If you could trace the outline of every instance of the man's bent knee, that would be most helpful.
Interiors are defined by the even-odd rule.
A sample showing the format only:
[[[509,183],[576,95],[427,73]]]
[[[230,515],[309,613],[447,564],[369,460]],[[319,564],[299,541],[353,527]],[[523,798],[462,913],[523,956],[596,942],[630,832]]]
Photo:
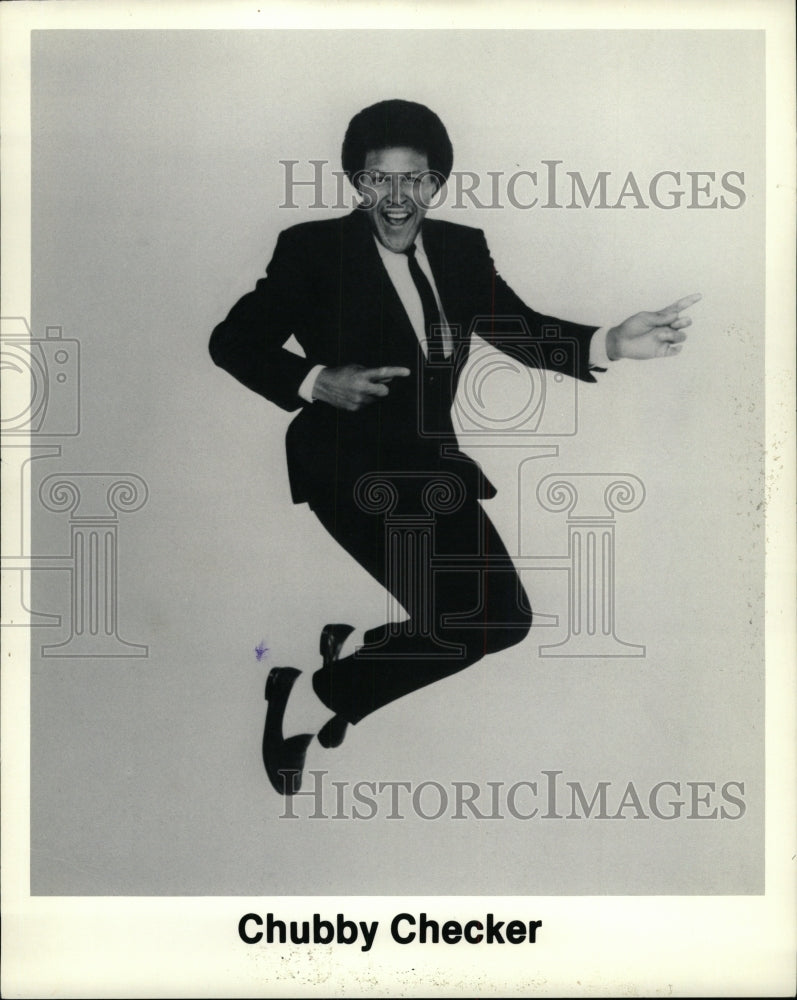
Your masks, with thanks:
[[[475,661],[486,655],[502,651],[520,643],[527,638],[532,624],[531,612],[517,610],[510,623],[486,622],[480,627],[466,630],[457,630],[456,635],[446,630],[446,638],[456,641],[466,646],[468,658]]]
[[[517,618],[512,624],[486,626],[483,636],[484,640],[485,652],[492,653],[507,649],[524,641],[528,636],[531,626],[531,613]]]

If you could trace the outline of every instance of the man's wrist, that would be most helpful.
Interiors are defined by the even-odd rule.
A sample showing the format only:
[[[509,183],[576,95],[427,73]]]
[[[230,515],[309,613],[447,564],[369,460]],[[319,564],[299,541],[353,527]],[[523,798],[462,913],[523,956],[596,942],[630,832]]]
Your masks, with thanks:
[[[617,328],[612,327],[607,330],[605,344],[606,353],[609,361],[615,361],[623,357],[620,348],[620,343]]]
[[[595,370],[605,371],[609,364],[610,359],[607,355],[606,344],[606,340],[609,328],[604,326],[597,329],[593,334],[590,340],[589,347],[589,357],[588,361],[590,369]]]
[[[304,400],[309,403],[313,402],[315,397],[313,393],[319,373],[324,370],[324,366],[319,364],[314,366],[308,373],[298,389],[298,395]]]

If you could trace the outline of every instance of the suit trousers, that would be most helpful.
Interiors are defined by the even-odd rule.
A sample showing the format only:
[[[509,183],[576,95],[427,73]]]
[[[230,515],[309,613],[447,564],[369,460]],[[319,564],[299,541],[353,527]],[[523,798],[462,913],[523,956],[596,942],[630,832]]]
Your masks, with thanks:
[[[333,538],[401,604],[410,618],[400,623],[384,623],[365,632],[365,643],[353,654],[321,668],[313,676],[314,691],[331,710],[352,724],[400,697],[471,666],[487,654],[503,650],[524,640],[533,619],[526,592],[498,533],[476,497],[466,495],[458,508],[405,523],[383,513],[367,512],[355,499],[352,490],[338,485],[326,499],[311,499],[310,507]]]

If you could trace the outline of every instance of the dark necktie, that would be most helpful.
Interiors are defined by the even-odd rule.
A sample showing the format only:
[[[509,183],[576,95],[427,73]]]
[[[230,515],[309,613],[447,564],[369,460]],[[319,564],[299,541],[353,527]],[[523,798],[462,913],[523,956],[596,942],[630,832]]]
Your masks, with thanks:
[[[409,271],[418,292],[422,305],[428,353],[428,360],[433,361],[441,361],[444,357],[444,349],[441,325],[441,318],[431,285],[416,259],[416,248],[414,243],[403,252],[408,257]]]

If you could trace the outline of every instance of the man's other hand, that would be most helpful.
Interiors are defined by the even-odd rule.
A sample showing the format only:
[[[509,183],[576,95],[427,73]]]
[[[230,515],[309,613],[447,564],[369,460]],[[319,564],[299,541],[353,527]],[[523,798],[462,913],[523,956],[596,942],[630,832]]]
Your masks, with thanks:
[[[607,334],[606,349],[610,361],[625,358],[645,360],[676,355],[681,351],[681,344],[686,339],[685,328],[692,324],[689,317],[681,317],[680,313],[701,299],[702,295],[698,293],[683,298],[657,312],[640,312],[630,317],[618,326],[610,329]]]
[[[347,365],[342,367],[326,368],[319,372],[313,390],[313,397],[340,409],[355,411],[389,394],[388,386],[393,378],[410,376],[410,370],[404,367],[388,367],[368,368],[361,365]]]

